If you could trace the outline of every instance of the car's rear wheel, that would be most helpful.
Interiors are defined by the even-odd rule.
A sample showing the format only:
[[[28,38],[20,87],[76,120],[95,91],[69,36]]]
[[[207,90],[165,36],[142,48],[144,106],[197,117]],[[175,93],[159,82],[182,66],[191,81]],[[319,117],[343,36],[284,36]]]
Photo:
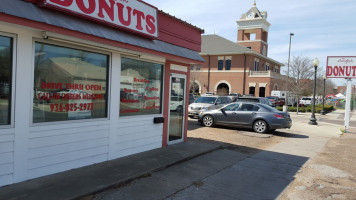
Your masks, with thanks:
[[[205,115],[202,120],[202,124],[207,127],[209,127],[213,126],[214,122],[214,120],[212,116],[210,115]]]
[[[268,130],[268,124],[263,120],[258,120],[253,123],[253,128],[255,132],[260,133],[266,133]]]

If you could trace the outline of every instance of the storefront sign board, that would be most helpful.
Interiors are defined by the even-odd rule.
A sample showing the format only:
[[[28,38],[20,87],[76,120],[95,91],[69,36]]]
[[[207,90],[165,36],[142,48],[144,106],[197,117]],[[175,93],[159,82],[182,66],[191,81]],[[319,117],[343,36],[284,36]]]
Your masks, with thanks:
[[[158,38],[157,8],[151,6],[139,0],[43,0],[41,6],[51,8],[78,16],[96,21],[101,22],[107,25],[132,31],[141,34],[151,37]]]
[[[326,77],[329,78],[356,78],[356,56],[329,56],[328,55],[327,60]]]

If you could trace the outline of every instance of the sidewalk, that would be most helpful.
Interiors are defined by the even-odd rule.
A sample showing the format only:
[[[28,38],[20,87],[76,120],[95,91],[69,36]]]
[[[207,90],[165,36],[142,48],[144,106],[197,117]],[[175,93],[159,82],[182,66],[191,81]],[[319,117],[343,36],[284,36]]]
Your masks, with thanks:
[[[127,184],[136,179],[149,176],[153,173],[177,164],[209,153],[227,146],[228,144],[213,142],[208,142],[197,139],[191,139],[186,143],[178,144],[133,155],[102,163],[48,176],[43,177],[20,183],[0,188],[0,199],[13,200],[17,199],[36,200],[46,199],[59,200],[76,199],[111,188],[117,187]],[[287,155],[293,155],[308,158],[312,158],[319,153],[330,138],[337,137],[340,133],[340,125],[321,122],[316,126],[307,125],[310,117],[310,113],[299,113],[299,115],[291,113],[293,121],[292,129],[286,131],[296,135],[296,138],[291,138],[266,150],[273,152],[280,152]],[[317,115],[317,119],[327,119],[338,120],[342,112],[338,111],[334,113],[329,113],[325,116]],[[309,137],[313,138],[314,143],[308,140],[306,141],[300,139]],[[263,160],[269,157],[263,156],[258,158]],[[260,156],[266,154],[266,152],[261,152]],[[276,158],[270,158],[272,160]]]
[[[0,200],[6,200],[24,199],[29,200],[64,200],[75,199],[127,183],[138,178],[148,176],[152,173],[184,161],[194,158],[221,148],[223,144],[203,142],[198,140],[189,140],[188,142],[137,154],[98,164],[68,171],[27,181],[20,183],[2,187],[0,189]]]

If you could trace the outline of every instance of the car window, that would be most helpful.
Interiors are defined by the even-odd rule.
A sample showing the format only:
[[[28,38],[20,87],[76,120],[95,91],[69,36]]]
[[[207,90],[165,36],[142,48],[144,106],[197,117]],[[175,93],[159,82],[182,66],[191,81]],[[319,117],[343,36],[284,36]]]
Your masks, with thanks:
[[[222,102],[221,98],[218,98],[216,102],[217,104],[221,104]]]
[[[231,103],[232,101],[232,99],[228,97],[225,97],[226,101],[226,103]]]
[[[201,103],[214,104],[217,98],[218,97],[200,97],[194,102],[197,103]]]
[[[259,107],[261,107],[265,110],[269,112],[277,112],[279,111],[275,108],[265,105],[259,105]]]
[[[250,104],[245,104],[241,105],[241,107],[239,109],[239,111],[254,111],[254,105]]]
[[[257,99],[241,98],[240,98],[235,101],[240,102],[259,102],[259,100]]]
[[[224,107],[224,110],[227,111],[237,111],[239,107],[239,104],[237,103],[233,103],[235,104],[229,104],[229,105]]]
[[[259,111],[260,109],[260,107],[256,105],[254,105],[253,111]]]

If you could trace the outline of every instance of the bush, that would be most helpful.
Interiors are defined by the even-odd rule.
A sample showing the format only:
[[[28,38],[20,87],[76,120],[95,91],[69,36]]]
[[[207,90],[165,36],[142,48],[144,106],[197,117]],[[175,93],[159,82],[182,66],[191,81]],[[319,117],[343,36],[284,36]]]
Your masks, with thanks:
[[[299,108],[299,112],[303,112],[301,113],[308,112],[312,112],[312,105],[308,105],[310,106],[300,107]],[[334,110],[334,106],[330,105],[325,105],[324,107],[324,111],[327,113],[332,112]],[[322,107],[322,105],[315,105],[315,112],[317,113],[321,113]],[[297,112],[297,107],[293,107],[295,106],[291,107],[288,107],[288,112]],[[282,111],[283,111],[283,107],[277,106],[279,107],[276,107],[277,110]]]

